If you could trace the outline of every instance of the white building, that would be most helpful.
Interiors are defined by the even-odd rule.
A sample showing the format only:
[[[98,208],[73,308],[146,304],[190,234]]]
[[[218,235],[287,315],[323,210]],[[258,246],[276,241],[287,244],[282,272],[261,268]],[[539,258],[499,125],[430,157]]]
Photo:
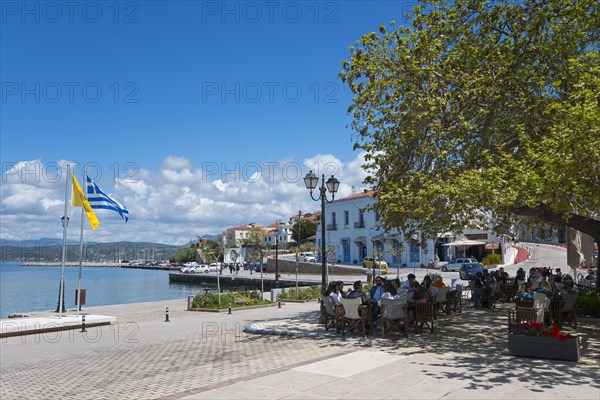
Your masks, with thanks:
[[[292,224],[284,224],[279,221],[276,221],[266,227],[266,232],[263,236],[263,246],[275,246],[276,242],[280,245],[284,245],[293,241],[292,238]]]
[[[418,236],[412,239],[412,245],[403,234],[394,231],[384,234],[379,225],[378,217],[374,211],[366,209],[375,202],[373,197],[374,191],[365,191],[326,204],[325,214],[326,232],[326,248],[335,247],[336,251],[334,256],[330,256],[329,261],[335,261],[340,263],[361,265],[364,257],[370,257],[374,254],[387,261],[390,266],[396,266],[404,264],[408,267],[415,267],[432,262],[435,258],[434,241],[429,239],[422,242]],[[317,249],[321,249],[321,226],[317,230]],[[400,244],[402,244],[402,253],[398,258]],[[415,245],[415,241],[420,244]]]

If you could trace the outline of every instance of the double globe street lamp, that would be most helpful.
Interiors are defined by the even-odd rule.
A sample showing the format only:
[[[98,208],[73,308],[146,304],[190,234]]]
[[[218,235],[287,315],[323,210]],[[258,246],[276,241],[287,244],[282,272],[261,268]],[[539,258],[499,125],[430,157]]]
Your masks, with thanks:
[[[303,179],[306,187],[310,192],[311,198],[315,201],[321,201],[321,253],[322,275],[322,290],[326,290],[327,283],[326,272],[327,274],[325,239],[326,232],[325,223],[325,202],[330,203],[334,201],[335,195],[339,188],[340,183],[333,175],[325,182],[324,174],[322,174],[321,186],[318,188],[319,192],[319,196],[316,198],[313,196],[313,192],[317,187],[319,179],[317,175],[311,170],[310,170]],[[327,191],[331,192],[331,201],[327,197]]]

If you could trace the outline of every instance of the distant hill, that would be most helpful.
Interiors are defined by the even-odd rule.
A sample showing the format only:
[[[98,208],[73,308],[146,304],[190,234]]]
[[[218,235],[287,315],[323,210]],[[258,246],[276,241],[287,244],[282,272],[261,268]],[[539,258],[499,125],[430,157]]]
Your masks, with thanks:
[[[106,243],[94,242],[84,242],[84,260],[96,262],[117,262],[121,260],[154,260],[158,261],[167,260],[175,254],[179,248],[189,245],[179,246],[148,242],[132,242],[123,241]],[[62,257],[62,239],[47,238],[32,240],[20,240],[20,241],[0,239],[0,261],[59,261]],[[79,243],[71,240],[67,244],[67,261],[78,261],[80,257],[79,250]]]
[[[63,239],[61,238],[42,238],[40,239],[35,239],[21,240],[17,241],[13,240],[0,239],[0,245],[10,245],[31,246],[41,246],[54,244],[58,244],[62,245]],[[72,240],[68,240],[67,244],[71,244],[80,243]]]

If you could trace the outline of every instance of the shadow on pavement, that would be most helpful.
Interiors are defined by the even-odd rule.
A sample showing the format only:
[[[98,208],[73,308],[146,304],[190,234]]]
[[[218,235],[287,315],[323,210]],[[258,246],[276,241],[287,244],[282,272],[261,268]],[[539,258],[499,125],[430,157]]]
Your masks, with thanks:
[[[284,340],[290,340],[304,337],[319,341],[319,346],[330,348],[334,346],[351,351],[365,348],[399,352],[405,355],[435,355],[439,361],[423,363],[421,372],[439,380],[451,378],[470,381],[466,389],[487,389],[517,382],[525,388],[534,392],[543,392],[551,389],[558,383],[600,389],[600,383],[597,378],[600,361],[600,324],[598,320],[580,319],[577,332],[580,338],[581,356],[579,363],[571,362],[509,356],[508,350],[507,310],[514,308],[513,304],[499,304],[493,309],[466,309],[461,313],[438,316],[433,334],[426,329],[417,334],[410,332],[408,338],[396,333],[381,337],[378,330],[374,336],[361,337],[358,333],[347,334],[344,338],[332,328],[326,333],[322,324],[318,324],[319,311],[303,312],[291,318],[262,320],[255,322],[278,332],[285,331]]]

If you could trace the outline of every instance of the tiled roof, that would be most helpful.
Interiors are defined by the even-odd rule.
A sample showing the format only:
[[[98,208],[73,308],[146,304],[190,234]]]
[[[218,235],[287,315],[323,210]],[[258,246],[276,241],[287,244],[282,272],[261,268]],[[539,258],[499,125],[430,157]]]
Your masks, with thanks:
[[[376,192],[375,190],[367,190],[365,189],[364,191],[339,199],[340,200],[344,200],[356,198],[359,198],[367,196],[373,197]]]
[[[228,228],[228,230],[251,230],[252,228],[253,227],[245,226],[235,226],[237,227]]]

